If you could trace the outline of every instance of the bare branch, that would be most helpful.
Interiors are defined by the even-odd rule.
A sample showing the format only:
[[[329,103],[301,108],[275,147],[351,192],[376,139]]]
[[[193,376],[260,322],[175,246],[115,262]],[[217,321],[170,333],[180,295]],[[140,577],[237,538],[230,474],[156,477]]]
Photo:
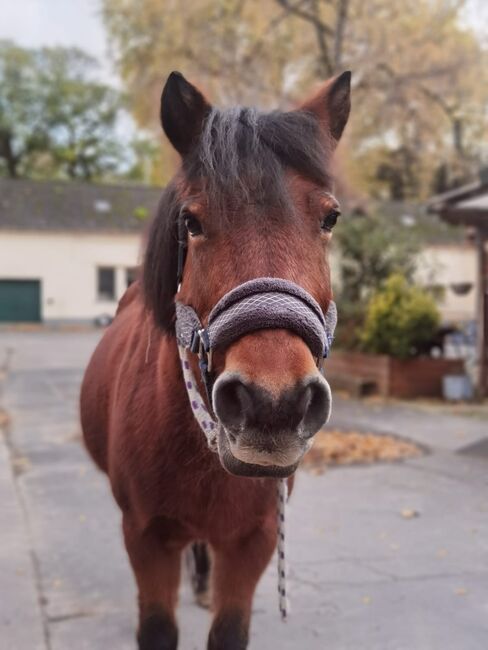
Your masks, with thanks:
[[[304,10],[301,6],[305,3],[299,2],[293,4],[288,0],[276,0],[279,5],[290,13],[308,22],[314,26],[316,30],[333,37],[333,30],[327,24],[320,20],[318,12],[311,12]],[[313,2],[314,6],[315,2]]]
[[[349,0],[339,0],[338,3],[336,25],[334,45],[334,66],[336,71],[340,68],[342,61],[342,55],[345,29],[348,16]]]

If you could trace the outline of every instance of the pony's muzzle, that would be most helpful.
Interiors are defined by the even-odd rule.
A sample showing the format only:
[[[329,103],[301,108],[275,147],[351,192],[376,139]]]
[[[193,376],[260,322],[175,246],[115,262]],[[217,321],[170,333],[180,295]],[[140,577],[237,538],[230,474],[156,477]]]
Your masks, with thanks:
[[[331,408],[331,392],[327,381],[318,373],[304,378],[277,396],[272,394],[265,388],[257,383],[246,381],[236,372],[224,372],[216,382],[213,392],[213,402],[214,410],[225,430],[232,455],[240,461],[257,465],[286,467],[297,463],[310,446],[310,439],[329,419]]]

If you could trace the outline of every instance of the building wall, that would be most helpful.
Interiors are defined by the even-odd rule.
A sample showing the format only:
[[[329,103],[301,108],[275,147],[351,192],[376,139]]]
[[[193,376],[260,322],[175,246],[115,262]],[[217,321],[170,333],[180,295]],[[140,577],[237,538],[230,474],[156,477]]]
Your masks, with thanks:
[[[443,321],[449,323],[466,322],[476,318],[477,274],[477,259],[475,245],[465,244],[450,245],[431,245],[426,247],[419,256],[417,274],[417,279],[420,284],[430,287],[438,287],[443,289],[443,297],[438,301]],[[471,283],[472,289],[465,295],[457,295],[452,291],[451,286],[460,283]]]
[[[82,232],[66,233],[16,232],[0,231],[0,279],[41,279],[41,312],[43,321],[87,321],[103,314],[114,315],[118,301],[126,289],[126,269],[136,267],[140,261],[141,238],[138,234],[104,233],[89,234]],[[97,267],[114,267],[116,284],[115,301],[99,300],[97,296]]]
[[[126,288],[126,269],[136,267],[140,262],[141,238],[139,234],[103,233],[88,234],[83,232],[67,233],[17,232],[0,231],[0,279],[39,279],[41,283],[41,312],[43,321],[87,321],[103,314],[114,315],[119,300]],[[423,285],[444,288],[444,295],[439,305],[444,323],[474,320],[476,311],[477,275],[475,246],[461,245],[432,245],[425,248],[419,256],[417,279]],[[100,300],[97,296],[97,269],[102,266],[116,268],[116,297],[114,301]],[[340,253],[335,247],[330,254],[330,263],[334,285],[338,288],[337,275]],[[457,296],[450,288],[452,283],[469,282],[474,286],[466,296]]]

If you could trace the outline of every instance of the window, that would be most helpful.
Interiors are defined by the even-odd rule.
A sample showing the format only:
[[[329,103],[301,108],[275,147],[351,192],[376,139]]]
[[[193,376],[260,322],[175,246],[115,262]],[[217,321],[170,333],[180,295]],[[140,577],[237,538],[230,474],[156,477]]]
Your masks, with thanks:
[[[115,300],[115,269],[112,267],[98,267],[98,299],[103,300],[107,300],[111,301]]]
[[[134,268],[127,268],[126,271],[126,284],[127,288],[135,281],[138,279],[138,268],[132,267]]]

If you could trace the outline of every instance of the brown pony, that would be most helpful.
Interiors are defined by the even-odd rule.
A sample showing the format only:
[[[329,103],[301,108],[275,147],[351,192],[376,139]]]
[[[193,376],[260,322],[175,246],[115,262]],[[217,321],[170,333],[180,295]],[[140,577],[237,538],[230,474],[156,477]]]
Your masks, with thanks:
[[[209,564],[205,544],[211,549],[211,589],[213,618],[207,646],[209,650],[242,650],[246,648],[254,590],[272,555],[276,542],[276,476],[291,476],[312,437],[328,417],[331,401],[310,349],[300,337],[285,329],[263,329],[246,334],[213,356],[216,378],[211,404],[224,431],[227,455],[211,453],[192,413],[184,383],[175,338],[175,299],[193,307],[204,325],[215,302],[235,286],[257,277],[283,278],[303,287],[326,312],[332,296],[326,250],[339,209],[331,193],[330,158],[346,124],[350,108],[350,73],[346,72],[326,83],[318,93],[295,111],[263,113],[245,107],[222,111],[212,108],[200,92],[177,73],[170,74],[161,98],[161,121],[165,133],[183,160],[179,171],[165,190],[148,235],[141,282],[134,283],[122,298],[115,318],[97,347],[86,371],[81,394],[81,418],[86,446],[98,466],[108,474],[114,496],[122,512],[124,540],[138,586],[140,618],[138,633],[139,650],[176,650],[177,642],[176,609],[182,551],[194,541],[197,590],[205,586]],[[303,390],[313,380],[320,394],[321,412],[302,430],[311,405]],[[178,288],[178,238],[184,225],[187,250],[182,283]],[[191,355],[191,363],[198,372],[197,358]]]

